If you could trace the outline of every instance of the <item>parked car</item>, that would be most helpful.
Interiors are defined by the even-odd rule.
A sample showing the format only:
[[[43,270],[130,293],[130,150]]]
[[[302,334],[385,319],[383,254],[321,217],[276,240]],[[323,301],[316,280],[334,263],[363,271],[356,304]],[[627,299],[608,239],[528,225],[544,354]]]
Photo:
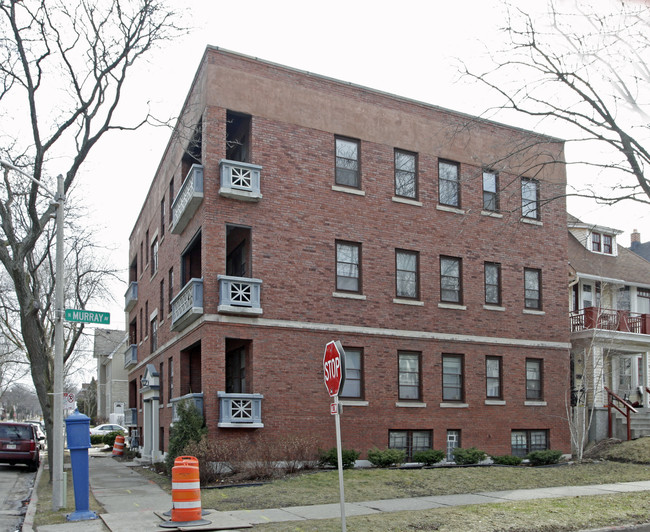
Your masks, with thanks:
[[[115,431],[121,431],[125,434],[127,434],[127,429],[119,425],[115,424],[101,424],[94,427],[90,429],[90,435],[105,435]]]
[[[36,471],[40,463],[40,453],[39,446],[40,440],[34,425],[27,423],[2,422],[0,425],[0,463],[7,463],[11,465],[21,463],[26,465],[32,471]]]
[[[45,450],[47,442],[46,434],[45,434],[43,426],[40,422],[36,421],[24,421],[32,425],[36,428],[37,437],[39,442],[39,446],[40,450]]]

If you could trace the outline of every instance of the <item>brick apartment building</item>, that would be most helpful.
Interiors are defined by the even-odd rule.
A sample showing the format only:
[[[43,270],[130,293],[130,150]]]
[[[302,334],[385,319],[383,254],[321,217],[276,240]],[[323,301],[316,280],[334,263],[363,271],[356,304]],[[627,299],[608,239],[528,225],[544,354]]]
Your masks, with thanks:
[[[180,399],[191,399],[202,410],[211,438],[244,438],[252,443],[278,441],[288,435],[313,435],[323,449],[335,445],[334,424],[323,380],[322,360],[326,343],[338,338],[347,354],[347,379],[342,395],[342,446],[365,452],[374,446],[417,450],[475,446],[494,454],[523,454],[530,449],[549,448],[570,452],[565,403],[570,388],[567,292],[567,233],[565,200],[545,201],[563,193],[566,179],[563,164],[542,164],[563,159],[562,141],[407,99],[214,48],[208,46],[193,81],[177,127],[167,147],[130,238],[130,286],[126,295],[130,340],[124,363],[129,369],[129,406],[126,423],[135,431],[144,456],[158,460],[168,447],[169,431]]]

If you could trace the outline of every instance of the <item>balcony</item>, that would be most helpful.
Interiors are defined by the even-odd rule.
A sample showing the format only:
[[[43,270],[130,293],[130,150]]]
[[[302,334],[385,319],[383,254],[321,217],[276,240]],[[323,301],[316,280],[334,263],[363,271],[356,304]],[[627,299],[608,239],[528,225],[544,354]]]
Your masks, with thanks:
[[[172,423],[179,421],[178,406],[181,402],[188,401],[192,402],[203,417],[203,393],[190,393],[183,396],[171,399],[172,409]]]
[[[137,302],[138,298],[138,282],[131,282],[125,294],[125,311],[129,312],[133,309]]]
[[[137,344],[130,344],[127,348],[124,354],[124,369],[137,365]]]
[[[258,279],[218,275],[219,289],[219,299],[218,312],[228,314],[262,315],[262,311],[260,299],[261,287],[262,281]]]
[[[194,163],[190,169],[172,205],[172,222],[171,233],[180,235],[194,215],[203,199],[203,166]]]
[[[247,163],[222,159],[219,164],[220,168],[220,186],[219,193],[221,196],[244,201],[255,202],[259,201],[262,197],[260,186],[260,174],[263,167]]]
[[[127,427],[137,427],[137,408],[127,408],[124,412],[124,425]]]
[[[179,294],[172,300],[172,320],[171,329],[176,331],[181,330],[200,317],[203,313],[203,279],[191,279],[181,290]]]
[[[264,395],[258,394],[227,393],[218,391],[219,405],[219,418],[218,427],[223,428],[264,428],[261,416],[261,403]]]
[[[645,314],[635,313],[625,310],[616,310],[593,307],[587,307],[578,311],[571,312],[571,332],[575,332],[592,329],[598,329],[612,331],[629,332],[639,334],[650,335],[650,314]]]

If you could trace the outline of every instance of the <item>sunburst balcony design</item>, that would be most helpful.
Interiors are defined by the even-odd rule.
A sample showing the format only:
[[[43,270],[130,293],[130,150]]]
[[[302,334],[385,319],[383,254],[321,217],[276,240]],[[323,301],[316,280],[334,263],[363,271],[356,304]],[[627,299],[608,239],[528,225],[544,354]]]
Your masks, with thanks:
[[[262,394],[227,393],[218,391],[219,407],[219,418],[218,427],[223,428],[263,428],[261,412]]]
[[[258,279],[230,276],[218,275],[219,289],[219,299],[218,312],[228,314],[262,315],[262,311],[260,298],[262,281]]]
[[[203,165],[194,164],[190,169],[172,205],[172,222],[171,233],[180,235],[196,212],[203,199]]]
[[[220,168],[220,184],[219,195],[226,197],[251,202],[258,202],[262,197],[260,185],[260,179],[262,166],[241,162],[222,159],[219,164]]]

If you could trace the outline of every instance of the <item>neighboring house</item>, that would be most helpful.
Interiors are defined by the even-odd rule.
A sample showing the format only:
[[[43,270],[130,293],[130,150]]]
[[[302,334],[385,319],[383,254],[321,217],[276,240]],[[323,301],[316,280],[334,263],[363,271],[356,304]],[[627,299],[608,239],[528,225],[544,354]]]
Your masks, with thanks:
[[[617,238],[623,233],[616,229],[585,223],[569,215],[569,260],[572,273],[570,293],[573,403],[585,403],[595,409],[590,431],[590,440],[597,440],[607,437],[609,429],[607,407],[612,402],[625,411],[625,407],[613,394],[631,404],[649,409],[648,380],[650,345],[650,263],[618,243]],[[643,420],[647,415],[640,411],[631,424],[632,435],[650,434],[650,424]],[[627,424],[620,419],[611,425],[615,437],[626,437]]]
[[[95,329],[93,356],[97,359],[97,417],[120,425],[123,420],[125,407],[128,402],[128,377],[124,362],[124,357],[126,342],[126,334],[123,330]]]
[[[129,370],[128,426],[138,434],[143,457],[156,461],[165,453],[179,400],[192,400],[204,414],[210,438],[274,444],[292,436],[313,436],[321,449],[335,446],[334,424],[323,379],[323,351],[330,340],[340,340],[346,352],[346,382],[341,394],[343,446],[365,452],[372,447],[405,449],[409,458],[418,450],[476,446],[492,454],[525,454],[530,450],[550,448],[570,452],[565,398],[569,395],[569,339],[566,298],[567,231],[565,201],[544,201],[563,196],[566,184],[562,141],[389,94],[209,47],[204,55],[171,140],[166,149],[130,237],[130,285],[125,297],[130,337],[125,362]]]
[[[650,261],[650,242],[641,243],[641,235],[635,228],[631,235],[631,245],[629,249],[638,255],[642,257],[648,261]]]

